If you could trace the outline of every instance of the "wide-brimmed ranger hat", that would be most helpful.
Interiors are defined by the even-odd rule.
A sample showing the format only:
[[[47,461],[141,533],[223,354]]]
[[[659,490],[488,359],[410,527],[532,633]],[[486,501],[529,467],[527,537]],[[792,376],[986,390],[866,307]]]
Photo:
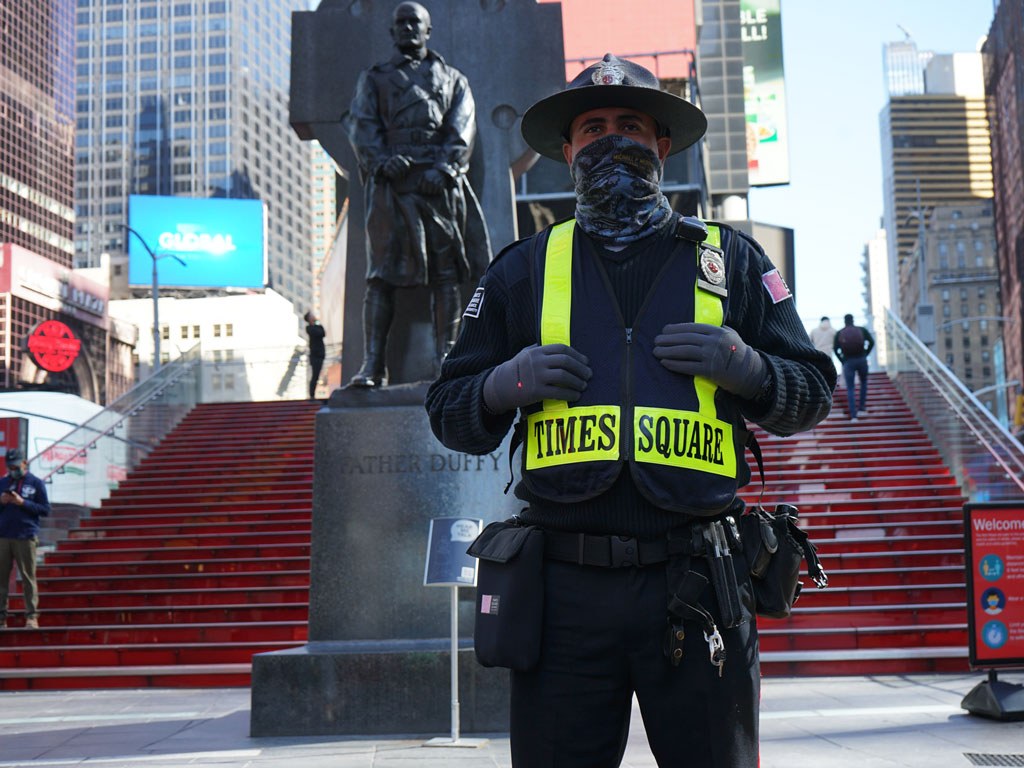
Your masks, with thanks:
[[[667,129],[672,139],[671,155],[692,145],[704,135],[707,127],[707,119],[701,110],[686,100],[662,90],[656,76],[645,68],[631,61],[620,59],[609,53],[599,62],[585,69],[560,92],[542,99],[529,108],[522,118],[521,131],[526,142],[541,155],[564,162],[562,148],[567,139],[569,126],[575,117],[590,110],[609,107],[634,108],[653,117],[663,129]]]

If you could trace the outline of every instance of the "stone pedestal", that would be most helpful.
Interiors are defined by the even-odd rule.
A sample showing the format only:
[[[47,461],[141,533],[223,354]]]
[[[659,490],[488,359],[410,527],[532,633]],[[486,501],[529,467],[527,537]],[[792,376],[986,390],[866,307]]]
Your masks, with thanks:
[[[522,504],[502,493],[510,471],[507,442],[494,454],[478,457],[447,451],[433,436],[423,404],[426,384],[371,390],[338,390],[317,416],[312,535],[309,643],[300,649],[260,654],[253,657],[251,727],[252,736],[441,733],[450,732],[450,589],[422,586],[429,524],[433,517],[465,516],[490,521],[514,515]],[[474,589],[459,589],[461,731],[466,733],[508,730],[507,670],[486,670],[477,664],[471,650]]]

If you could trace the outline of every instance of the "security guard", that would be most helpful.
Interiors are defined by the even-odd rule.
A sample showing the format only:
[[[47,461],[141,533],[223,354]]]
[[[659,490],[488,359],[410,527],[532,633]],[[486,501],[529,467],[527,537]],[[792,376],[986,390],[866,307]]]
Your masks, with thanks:
[[[698,108],[664,91],[648,69],[609,54],[555,94],[533,105],[521,121],[524,138],[538,153],[569,164],[577,196],[576,217],[509,246],[492,262],[465,312],[460,336],[426,398],[434,434],[451,449],[480,455],[497,449],[519,413],[514,442],[522,442],[522,478],[514,492],[528,504],[521,520],[545,530],[543,637],[539,659],[530,670],[511,672],[511,738],[513,763],[517,768],[618,766],[625,748],[633,694],[638,698],[652,751],[661,767],[750,768],[758,764],[759,648],[748,571],[733,524],[744,507],[735,492],[751,475],[744,459],[747,419],[780,436],[809,429],[828,415],[836,374],[829,358],[811,346],[788,289],[758,244],[741,232],[676,215],[660,189],[663,161],[701,138],[707,121]]]

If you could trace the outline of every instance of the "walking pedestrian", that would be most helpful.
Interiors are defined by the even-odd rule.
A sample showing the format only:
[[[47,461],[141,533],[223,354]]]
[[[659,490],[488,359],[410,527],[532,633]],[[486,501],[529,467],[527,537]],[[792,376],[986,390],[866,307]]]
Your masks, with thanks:
[[[842,364],[843,376],[847,395],[849,420],[856,423],[858,416],[867,416],[868,372],[868,356],[875,345],[875,340],[867,328],[854,325],[853,314],[845,314],[844,319],[844,327],[834,337],[834,352]],[[855,393],[855,376],[860,382],[859,403]]]

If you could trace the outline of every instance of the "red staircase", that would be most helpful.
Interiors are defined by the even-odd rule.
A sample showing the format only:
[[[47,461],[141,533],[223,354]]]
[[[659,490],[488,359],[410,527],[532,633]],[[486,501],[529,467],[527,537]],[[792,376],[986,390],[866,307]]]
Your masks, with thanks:
[[[967,498],[890,380],[883,374],[869,375],[868,415],[849,421],[845,389],[836,389],[833,413],[813,431],[780,440],[758,431],[767,480],[763,506],[770,509],[782,502],[797,505],[802,526],[815,544],[829,578],[829,588],[818,591],[808,578],[790,619],[758,621],[764,675],[891,674],[921,672],[966,671],[968,643],[962,508]],[[751,484],[743,495],[750,504],[757,501],[760,485]]]
[[[247,686],[253,653],[303,645],[307,629],[315,402],[270,402],[199,405],[130,475],[100,508],[74,528],[40,566],[41,631],[12,628],[0,632],[0,690],[164,686]],[[759,621],[763,672],[767,675],[877,674],[967,670],[967,645],[961,490],[888,378],[874,373],[870,378],[869,415],[854,423],[847,420],[845,392],[839,388],[832,415],[813,431],[781,440],[758,431],[767,472],[766,508],[782,502],[795,504],[831,578],[828,590],[815,590],[809,579],[790,619]],[[10,625],[22,623],[20,591],[12,592]],[[756,502],[761,487],[755,482],[743,492],[747,502]]]
[[[8,630],[0,630],[0,690],[168,686],[248,686],[252,654],[304,644],[307,632],[314,433],[315,401],[209,404],[197,406],[96,510],[71,530],[39,567],[40,631],[17,629],[24,608],[20,590],[12,590]]]

